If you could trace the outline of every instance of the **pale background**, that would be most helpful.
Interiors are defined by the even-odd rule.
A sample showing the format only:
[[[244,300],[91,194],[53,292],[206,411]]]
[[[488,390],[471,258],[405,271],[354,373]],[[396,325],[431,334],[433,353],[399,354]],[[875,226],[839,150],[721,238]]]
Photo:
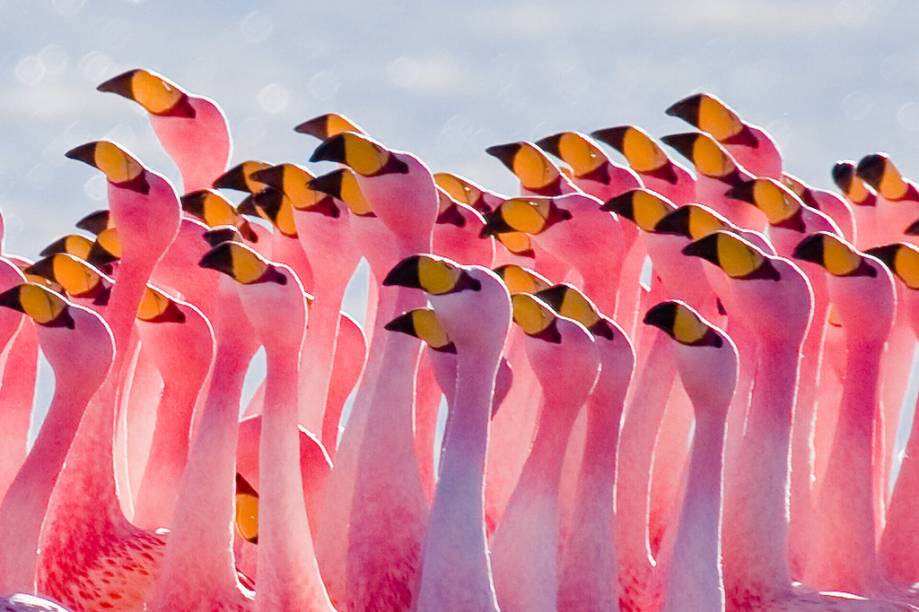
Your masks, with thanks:
[[[316,142],[291,130],[297,122],[330,110],[347,113],[388,146],[415,151],[435,169],[454,170],[505,192],[514,188],[509,174],[482,150],[492,143],[542,136],[561,129],[588,130],[626,122],[639,124],[658,136],[688,127],[662,113],[670,103],[700,88],[719,94],[751,122],[767,127],[782,146],[788,170],[819,186],[832,186],[828,171],[834,161],[880,150],[889,152],[906,175],[919,175],[915,144],[919,131],[919,4],[910,0],[738,1],[537,2],[413,2],[403,0],[308,2],[233,2],[46,0],[0,0],[0,203],[7,226],[6,250],[32,257],[82,215],[105,204],[102,176],[62,156],[69,147],[104,136],[126,144],[146,163],[174,178],[177,170],[160,149],[141,110],[120,97],[94,92],[97,83],[130,67],[157,69],[193,92],[216,98],[228,114],[235,142],[233,161],[251,157],[305,163]],[[346,309],[362,317],[361,293],[353,290]],[[46,405],[52,385],[44,371],[38,405]]]

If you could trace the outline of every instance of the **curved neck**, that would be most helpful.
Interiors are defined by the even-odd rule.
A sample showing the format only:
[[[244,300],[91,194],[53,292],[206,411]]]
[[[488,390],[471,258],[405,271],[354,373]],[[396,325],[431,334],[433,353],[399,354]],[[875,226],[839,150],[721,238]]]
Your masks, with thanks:
[[[573,425],[581,406],[572,406],[567,400],[549,399],[544,396],[540,413],[538,428],[531,450],[520,477],[518,488],[532,495],[549,495],[557,498],[557,494],[565,452]]]
[[[788,534],[789,462],[791,427],[800,356],[798,348],[790,343],[772,343],[761,340],[758,346],[757,376],[754,383],[746,430],[738,452],[738,460],[729,479],[725,510],[725,577],[728,590],[738,588],[785,591],[792,585],[788,561]]]
[[[309,431],[322,432],[322,420],[327,400],[339,325],[340,310],[345,283],[326,285],[324,276],[316,274],[317,285],[315,299],[310,308],[308,331],[303,346],[301,356],[302,371],[299,384],[300,400],[300,421]]]
[[[177,492],[188,460],[189,438],[191,418],[203,380],[197,373],[193,376],[184,377],[178,372],[164,378],[164,389],[157,410],[157,416],[147,464],[136,497],[135,524],[155,527],[172,526]]]
[[[244,378],[248,366],[249,350],[219,334],[214,366],[196,435],[190,447],[187,466],[179,485],[172,530],[168,540],[157,597],[184,592],[190,584],[199,592],[216,593],[237,587],[237,576],[232,552],[234,536],[235,472],[239,408]]]
[[[48,413],[34,445],[0,505],[0,592],[32,592],[34,588],[37,554],[41,529],[52,493],[88,402],[98,387],[98,383],[86,385],[84,380],[57,378],[54,395]]]
[[[623,566],[649,566],[653,563],[648,534],[650,483],[653,454],[660,424],[675,376],[675,365],[669,339],[664,334],[656,333],[647,358],[636,381],[625,411],[618,452],[616,484],[616,542]]]
[[[299,354],[289,346],[266,345],[267,367],[264,407],[259,451],[260,483],[259,545],[258,550],[259,584],[256,599],[260,609],[312,609],[317,599],[325,597],[325,590],[319,574],[305,508],[300,467],[298,415],[298,384]]]
[[[435,507],[440,506],[440,497],[447,495],[445,500],[453,509],[448,515],[453,516],[453,511],[461,511],[462,515],[477,517],[484,526],[484,512],[482,501],[484,486],[484,474],[489,424],[498,363],[497,359],[479,360],[476,354],[458,358],[455,390],[449,394],[450,416],[444,437]]]
[[[696,419],[684,497],[673,548],[666,552],[668,577],[666,584],[665,609],[670,609],[678,601],[688,609],[709,610],[724,610],[724,600],[720,567],[720,532],[724,433],[724,419],[701,414],[696,410]]]
[[[876,580],[878,576],[875,549],[875,521],[873,497],[873,434],[878,408],[878,394],[880,361],[883,350],[883,342],[863,341],[849,337],[847,341],[847,355],[845,375],[834,440],[825,476],[817,501],[818,512],[824,523],[823,553],[846,559],[845,576],[840,587],[851,588],[855,580],[859,588]]]
[[[7,355],[3,368],[0,386],[0,429],[8,442],[0,447],[0,499],[2,499],[24,461],[26,454],[37,371],[38,347],[37,329],[31,322],[24,322],[7,350]]]

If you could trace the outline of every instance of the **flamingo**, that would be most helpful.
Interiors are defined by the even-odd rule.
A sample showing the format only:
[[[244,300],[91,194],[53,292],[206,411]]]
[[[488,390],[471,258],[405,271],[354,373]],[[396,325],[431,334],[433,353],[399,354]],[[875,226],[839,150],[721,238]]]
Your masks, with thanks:
[[[723,145],[739,163],[757,176],[780,179],[782,171],[782,158],[778,146],[769,134],[762,128],[746,123],[725,103],[713,95],[705,92],[691,95],[678,101],[667,108],[666,114],[680,118],[702,131],[708,133]]]
[[[544,303],[528,294],[514,294],[513,299],[514,320],[526,334],[527,355],[543,389],[543,398],[538,429],[530,453],[502,519],[491,539],[492,562],[498,601],[502,608],[513,610],[555,610],[557,606],[558,578],[557,557],[558,507],[558,488],[568,435],[580,410],[594,386],[599,372],[599,357],[593,337],[580,323],[558,316]]]
[[[737,379],[737,351],[729,337],[704,319],[686,304],[677,300],[657,304],[645,314],[644,323],[659,328],[676,341],[676,354],[681,380],[693,404],[695,419],[693,438],[678,526],[667,547],[662,553],[666,585],[662,597],[662,610],[725,610],[725,597],[720,564],[721,495],[722,491],[725,422]]]
[[[462,268],[450,260],[421,255],[402,260],[390,273],[384,283],[424,289],[428,293],[441,322],[457,353],[456,376],[450,415],[445,433],[438,481],[423,549],[418,592],[415,604],[419,609],[461,609],[498,610],[486,541],[483,500],[486,451],[488,432],[501,356],[510,325],[511,310],[509,293],[499,277],[489,270],[477,266]]]
[[[313,291],[316,297],[311,306],[311,332],[305,341],[303,358],[307,371],[301,382],[300,394],[304,401],[301,421],[308,430],[321,432],[339,331],[340,310],[345,288],[359,261],[360,254],[353,242],[348,219],[329,195],[311,190],[308,186],[314,175],[294,164],[282,164],[256,171],[251,177],[274,189],[261,192],[255,198],[256,204],[263,207],[266,200],[288,199],[293,210],[293,219],[301,245],[313,273]],[[334,253],[335,264],[324,260]]]
[[[790,189],[807,205],[822,212],[833,219],[842,232],[843,237],[851,241],[856,239],[856,226],[852,207],[841,197],[833,192],[809,186],[800,179],[790,174],[783,172],[781,178],[781,182]]]
[[[487,215],[508,197],[490,191],[466,178],[452,173],[442,172],[434,174],[436,184],[452,198],[462,204],[472,207],[483,215]],[[496,250],[494,264],[499,265],[513,264],[527,266],[532,266],[535,255],[531,240],[526,234],[519,232],[504,232],[495,236],[495,240],[505,248]]]
[[[752,323],[757,345],[757,372],[769,372],[756,381],[742,445],[734,468],[725,481],[724,523],[722,527],[724,579],[728,609],[781,609],[888,610],[905,609],[901,604],[855,597],[850,593],[814,592],[793,582],[788,547],[790,528],[788,520],[789,498],[789,455],[793,426],[792,419],[802,346],[811,322],[813,295],[807,277],[789,259],[773,256],[735,234],[718,231],[685,247],[683,253],[708,260],[727,277],[729,285],[722,294],[730,313],[756,313]]]
[[[761,231],[765,225],[762,213],[754,209],[737,205],[733,199],[726,195],[727,189],[756,178],[752,174],[735,161],[731,155],[713,138],[706,133],[696,132],[666,135],[660,140],[672,147],[692,163],[698,174],[695,193],[696,199],[717,211],[742,228]]]
[[[325,576],[334,602],[352,609],[386,609],[411,605],[428,509],[416,455],[413,450],[413,390],[420,352],[417,340],[380,332],[384,324],[401,312],[420,305],[417,296],[405,288],[381,292],[364,377],[353,407],[351,425],[356,432],[341,474],[344,482],[335,479],[335,471],[341,468],[345,439],[327,489],[330,493],[322,518],[318,542],[319,555],[325,550],[342,549],[341,541],[348,541],[345,564],[334,560]],[[413,154],[388,149],[367,136],[345,131],[324,141],[314,152],[310,160],[341,162],[353,169],[361,192],[395,244],[371,255],[372,244],[363,246],[375,273],[381,281],[392,266],[392,258],[431,250],[431,237],[437,211],[436,189],[429,169]],[[393,375],[383,376],[382,365],[393,369]],[[325,525],[329,525],[329,540],[323,540]],[[331,491],[342,486],[351,490]],[[346,526],[347,540],[342,538]]]
[[[148,287],[138,313],[138,331],[145,353],[154,363],[164,382],[163,394],[157,409],[157,417],[146,467],[136,495],[135,510],[132,522],[139,527],[147,529],[173,525],[173,517],[180,480],[187,464],[192,414],[199,400],[199,394],[209,374],[213,360],[214,338],[211,325],[198,308],[153,288]],[[177,352],[175,346],[182,346],[182,350]]]
[[[679,163],[671,159],[663,149],[645,132],[639,127],[626,125],[596,130],[591,133],[596,139],[610,146],[623,155],[632,170],[636,172],[640,178],[643,186],[660,194],[677,204],[689,203],[695,199],[695,178],[691,172]]]
[[[261,470],[259,504],[258,588],[254,600],[258,609],[333,609],[319,573],[303,497],[299,460],[298,411],[298,386],[299,356],[306,328],[306,302],[302,285],[292,269],[282,264],[269,263],[253,250],[240,243],[224,242],[211,249],[202,259],[199,265],[223,272],[238,282],[240,300],[248,318],[266,350],[267,368],[259,463]]]
[[[35,592],[40,532],[51,495],[81,418],[87,406],[108,375],[114,358],[114,343],[108,326],[101,317],[87,308],[70,303],[61,296],[42,285],[27,283],[12,287],[0,294],[0,305],[26,314],[38,327],[39,344],[55,375],[55,391],[47,416],[33,447],[0,504],[0,539],[3,543],[3,552],[0,557],[0,592]]]
[[[93,607],[102,603],[113,606],[135,607],[147,599],[149,588],[156,576],[164,542],[161,535],[137,529],[127,521],[119,504],[115,483],[113,443],[119,384],[128,371],[128,355],[132,354],[130,334],[146,283],[154,267],[178,231],[180,211],[177,195],[167,180],[143,166],[124,149],[108,141],[97,141],[72,149],[67,156],[84,162],[102,171],[108,180],[110,206],[116,225],[125,234],[123,259],[105,316],[115,341],[116,355],[112,369],[96,400],[89,405],[69,451],[67,462],[59,477],[44,525],[38,577],[38,588],[69,605]]]
[[[914,423],[887,511],[886,524],[878,546],[878,552],[884,576],[894,584],[903,587],[912,586],[919,578],[919,567],[912,544],[918,533],[913,503],[919,475],[916,468],[916,446],[919,442],[919,428]],[[919,264],[919,249],[911,244],[901,242],[880,246],[867,250],[866,254],[877,257],[887,266],[898,280],[898,300],[902,299],[909,313],[912,333],[916,337],[919,311],[916,291],[919,287],[917,272]]]
[[[634,351],[628,338],[620,327],[600,313],[588,297],[569,284],[560,284],[540,291],[534,294],[561,315],[574,319],[590,330],[597,344],[601,364],[600,375],[586,405],[587,421],[583,451],[576,478],[576,490],[568,504],[571,508],[568,519],[561,524],[558,603],[561,609],[591,608],[596,609],[614,609],[618,607],[615,577],[617,572],[615,551],[611,545],[614,535],[614,476],[620,417],[627,388],[630,381],[634,364]]]
[[[540,140],[535,143],[548,152],[558,157],[573,169],[575,184],[584,192],[604,202],[628,190],[644,186],[640,177],[632,170],[612,163],[603,151],[588,137],[577,132],[563,132]],[[620,224],[622,269],[622,281],[618,283],[617,298],[618,319],[630,330],[633,326],[641,289],[639,282],[646,254],[642,243],[636,241],[638,234],[636,230],[627,224]]]
[[[232,144],[226,117],[218,105],[210,99],[189,93],[159,74],[145,69],[133,69],[116,76],[99,85],[96,90],[118,94],[138,104],[147,111],[154,131],[162,146],[178,166],[182,176],[185,192],[208,188],[213,180],[224,171],[230,156]]]
[[[834,181],[847,200],[852,205],[853,221],[857,231],[853,239],[858,248],[869,248],[880,243],[877,214],[876,215],[877,199],[877,194],[857,176],[856,163],[850,160],[842,160],[835,163],[831,172]]]
[[[821,415],[816,412],[817,389],[820,383],[821,356],[824,349],[829,300],[824,268],[808,262],[800,262],[799,266],[806,275],[814,294],[814,314],[802,351],[810,357],[802,362],[797,382],[799,389],[795,401],[792,449],[790,543],[793,572],[797,576],[801,575],[809,545],[812,478],[815,472],[812,457],[812,444],[819,452],[826,447],[819,442],[827,437],[824,433],[831,418],[827,413],[835,412],[832,405],[825,405]],[[732,197],[755,205],[766,214],[771,238],[779,254],[787,258],[792,256],[795,248],[805,235],[819,231],[826,231],[842,236],[842,232],[829,216],[804,204],[790,189],[774,179],[760,178],[730,190]],[[820,425],[818,439],[814,443],[815,415]],[[762,332],[754,332],[758,338]]]
[[[856,169],[858,177],[876,190],[878,196],[876,210],[878,233],[875,238],[878,242],[868,246],[901,241],[919,243],[905,232],[907,226],[919,216],[919,188],[911,181],[905,178],[886,154],[871,154],[860,160]],[[882,375],[884,382],[881,391],[883,416],[885,420],[881,450],[884,454],[881,460],[885,476],[890,473],[894,445],[903,403],[909,381],[916,343],[910,332],[909,314],[905,311],[902,300],[897,304],[894,326],[889,338],[882,365]],[[880,484],[885,499],[889,490],[885,477]]]
[[[876,553],[876,478],[872,468],[872,432],[881,416],[879,409],[879,369],[885,341],[892,327],[895,307],[894,285],[889,271],[878,260],[861,254],[849,244],[833,234],[818,232],[802,240],[794,252],[795,258],[819,264],[827,270],[830,298],[843,322],[847,352],[843,392],[834,441],[826,473],[815,498],[813,540],[804,576],[806,583],[817,588],[871,595],[883,591]]]
[[[259,236],[248,222],[236,209],[231,203],[218,192],[212,189],[202,189],[186,193],[180,199],[181,205],[184,212],[201,220],[209,227],[214,227],[226,225],[232,225],[238,229],[245,240],[254,243],[258,242]]]

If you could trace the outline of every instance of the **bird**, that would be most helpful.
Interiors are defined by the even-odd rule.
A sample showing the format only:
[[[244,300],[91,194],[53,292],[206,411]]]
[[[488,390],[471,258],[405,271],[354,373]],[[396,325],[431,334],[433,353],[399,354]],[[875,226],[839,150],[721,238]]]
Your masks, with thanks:
[[[666,114],[683,120],[698,129],[709,134],[724,146],[739,163],[757,176],[779,179],[781,175],[783,162],[779,148],[772,137],[762,128],[745,122],[724,102],[710,93],[703,92],[688,96],[676,102],[666,109]]]
[[[626,392],[633,373],[635,355],[631,342],[620,326],[600,312],[590,299],[571,284],[560,284],[535,292],[535,296],[561,315],[578,321],[591,332],[595,340],[600,360],[600,374],[585,406],[585,441],[577,467],[574,494],[567,496],[564,487],[560,489],[561,509],[558,604],[561,609],[592,607],[596,609],[614,609],[619,606],[614,578],[617,574],[616,555],[610,544],[614,536],[614,485],[615,465],[620,419]],[[569,457],[573,446],[569,439]]]
[[[383,325],[403,311],[421,305],[420,297],[405,288],[381,290],[364,377],[356,396],[351,418],[358,434],[343,464],[344,440],[327,491],[339,486],[351,489],[337,494],[351,497],[351,502],[339,500],[333,492],[327,500],[321,525],[332,515],[327,541],[321,528],[318,540],[319,555],[323,555],[323,545],[340,549],[341,528],[346,526],[347,542],[344,564],[340,561],[326,575],[334,602],[359,609],[383,609],[411,605],[428,507],[421,481],[417,456],[404,450],[413,448],[413,387],[421,347],[416,339],[383,334]],[[437,206],[436,188],[430,170],[414,155],[390,149],[364,135],[345,131],[320,143],[310,160],[340,162],[350,167],[362,194],[385,229],[386,242],[393,241],[396,248],[381,253],[378,279],[381,283],[395,262],[390,258],[430,251]],[[381,366],[393,367],[396,362],[404,364],[387,377],[382,375]],[[397,531],[380,527],[395,522],[402,528]],[[340,469],[347,482],[337,482],[335,471]],[[395,405],[401,409],[401,420],[392,409]],[[347,600],[339,595],[346,584]]]
[[[215,342],[211,324],[195,306],[172,297],[160,290],[148,287],[138,313],[138,333],[146,355],[152,360],[164,383],[163,394],[157,409],[157,416],[147,463],[136,494],[135,509],[132,522],[141,528],[150,529],[172,526],[179,483],[187,464],[192,417],[211,369]]]
[[[455,386],[445,432],[438,479],[422,550],[416,606],[420,609],[461,609],[498,610],[486,539],[483,498],[488,431],[502,351],[511,323],[511,299],[507,289],[495,272],[480,266],[464,267],[446,258],[418,255],[401,260],[387,276],[384,283],[422,289],[429,294],[434,310],[456,352]]]
[[[162,146],[175,162],[181,172],[185,193],[208,188],[214,179],[224,171],[231,154],[232,142],[226,117],[222,110],[213,100],[189,93],[163,76],[146,69],[138,68],[122,73],[107,80],[97,86],[97,91],[117,94],[140,105],[148,114],[151,125]]]
[[[59,294],[37,283],[22,283],[7,289],[0,295],[0,306],[23,313],[36,325],[39,344],[55,375],[55,390],[44,425],[39,433],[34,445],[9,487],[0,505],[0,539],[3,543],[3,552],[0,556],[0,592],[35,592],[41,530],[58,477],[83,414],[110,372],[115,356],[114,341],[109,327],[101,316],[87,308],[69,302]]]
[[[600,362],[594,339],[582,324],[557,315],[539,299],[521,292],[512,296],[513,318],[525,333],[526,352],[543,392],[538,428],[529,455],[501,520],[491,538],[492,563],[498,602],[502,609],[555,610],[557,605],[558,583],[557,542],[558,532],[558,488],[566,443],[573,424],[593,388],[599,373]]]
[[[692,401],[695,419],[692,444],[683,497],[680,506],[677,528],[661,553],[665,586],[661,603],[663,610],[725,610],[725,596],[720,565],[721,543],[719,535],[723,473],[723,454],[727,411],[733,395],[737,376],[737,352],[727,334],[710,324],[686,304],[678,301],[667,301],[654,306],[644,315],[643,322],[658,328],[677,342],[676,351],[681,381]],[[710,385],[712,377],[717,377],[722,384]]]
[[[624,125],[594,130],[590,135],[616,150],[625,158],[631,169],[637,173],[642,182],[642,186],[662,195],[677,204],[691,203],[695,197],[695,187],[696,177],[687,168],[670,158],[664,150],[641,128],[631,125]]]
[[[835,435],[826,474],[814,498],[814,533],[804,575],[805,583],[822,590],[837,590],[863,595],[875,595],[883,591],[875,547],[876,539],[877,485],[875,471],[871,468],[872,446],[872,431],[881,415],[879,411],[879,370],[884,344],[893,323],[895,304],[894,286],[891,274],[881,262],[856,250],[847,242],[829,233],[817,232],[803,239],[794,252],[794,258],[815,263],[826,269],[830,298],[843,323],[847,353],[843,389]]]

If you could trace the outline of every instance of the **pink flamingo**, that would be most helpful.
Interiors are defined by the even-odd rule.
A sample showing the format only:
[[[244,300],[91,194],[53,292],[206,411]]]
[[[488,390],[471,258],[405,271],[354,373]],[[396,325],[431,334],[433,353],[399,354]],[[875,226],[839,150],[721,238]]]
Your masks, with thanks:
[[[812,444],[818,451],[827,447],[814,442],[815,422],[821,423],[819,439],[826,438],[823,432],[831,429],[823,424],[832,419],[826,414],[834,410],[827,405],[818,417],[816,410],[817,391],[820,381],[821,355],[824,350],[826,324],[829,306],[829,297],[824,270],[819,265],[800,261],[799,266],[807,276],[814,295],[814,313],[802,351],[809,357],[802,362],[797,383],[799,387],[795,402],[792,449],[790,550],[793,574],[801,576],[810,544],[810,513],[812,505],[811,493],[815,470],[812,457]],[[773,244],[780,255],[789,258],[805,235],[823,230],[842,236],[837,224],[828,216],[806,205],[789,189],[774,179],[760,178],[732,189],[732,197],[755,205],[766,215]]]
[[[492,561],[498,602],[505,610],[555,610],[557,606],[558,576],[557,562],[558,488],[568,435],[598,376],[599,357],[593,337],[581,324],[558,316],[545,304],[528,294],[515,294],[513,298],[514,319],[527,335],[526,344],[527,354],[543,388],[543,401],[538,428],[531,451],[503,517],[491,540]]]
[[[887,510],[886,524],[878,546],[878,553],[885,577],[899,587],[909,587],[919,580],[919,566],[914,543],[919,533],[914,506],[915,495],[919,484],[919,471],[917,465],[919,438],[919,427],[914,423]],[[898,299],[903,301],[910,316],[911,330],[914,337],[919,335],[919,277],[919,248],[911,244],[900,242],[869,249],[866,253],[880,259],[898,279]]]
[[[341,547],[343,540],[348,542],[344,568],[339,560],[324,574],[334,601],[350,609],[386,609],[411,605],[428,510],[413,440],[413,390],[420,352],[419,342],[411,338],[381,333],[383,325],[399,313],[420,305],[410,290],[382,291],[371,336],[370,357],[351,413],[356,441],[341,473],[346,482],[336,481],[335,472],[342,464],[340,456],[327,487],[331,494],[321,520],[318,553],[323,556],[323,528],[331,523],[327,550]],[[345,131],[324,141],[314,152],[310,160],[341,162],[353,169],[361,192],[386,229],[393,246],[370,253],[373,247],[367,243],[364,251],[377,278],[381,280],[393,265],[391,257],[429,251],[437,207],[436,189],[429,169],[416,157],[408,153],[391,150],[366,136]],[[350,485],[350,504],[347,490],[332,489]],[[393,371],[383,377],[383,366]]]
[[[640,177],[643,186],[660,194],[677,204],[685,204],[695,200],[695,178],[689,170],[669,157],[665,151],[645,132],[636,126],[619,126],[592,131],[591,135],[621,153],[629,165]]]
[[[43,533],[38,579],[39,589],[72,606],[93,607],[103,604],[120,607],[138,606],[147,599],[149,588],[156,576],[164,542],[160,535],[140,530],[127,521],[120,507],[115,484],[113,443],[119,384],[127,372],[131,329],[148,279],[154,267],[178,231],[180,212],[178,198],[167,180],[142,166],[135,158],[114,143],[101,141],[77,147],[66,156],[85,162],[103,172],[108,180],[110,206],[115,223],[123,237],[123,258],[105,315],[115,340],[116,354],[111,373],[94,401],[88,407],[73,442],[50,504]]]
[[[259,236],[248,222],[229,201],[218,192],[212,189],[203,189],[186,193],[180,199],[183,212],[202,221],[209,227],[229,225],[236,227],[247,242],[258,243]]]
[[[493,417],[489,437],[485,484],[485,513],[487,531],[490,536],[499,523],[528,456],[537,422],[539,397],[538,384],[525,352],[525,336],[518,326],[513,326],[510,332],[505,353],[507,361],[513,372],[513,381],[500,410]],[[494,270],[502,279],[511,294],[520,293],[532,293],[549,287],[551,283],[534,270],[509,263]]]
[[[762,213],[749,207],[739,206],[733,199],[726,195],[727,190],[756,177],[735,161],[731,155],[713,138],[706,133],[696,132],[666,135],[660,140],[672,147],[692,163],[699,176],[696,182],[696,199],[720,213],[742,228],[761,231],[765,225]]]
[[[833,192],[809,186],[800,179],[783,171],[781,178],[781,182],[790,189],[807,205],[814,209],[822,212],[833,219],[842,232],[842,236],[851,241],[856,238],[856,225],[852,207],[841,197]]]
[[[886,154],[871,154],[859,161],[856,171],[859,178],[874,188],[878,195],[876,208],[877,226],[880,231],[875,237],[881,244],[901,241],[919,243],[906,233],[907,226],[919,216],[919,188],[911,181],[904,178],[898,169]],[[882,454],[883,478],[880,484],[884,497],[888,496],[887,477],[892,467],[893,449],[906,391],[909,382],[916,343],[910,332],[910,317],[900,301],[897,305],[893,328],[885,352],[882,365],[882,408],[885,421],[881,450]]]
[[[739,163],[757,176],[780,179],[782,171],[782,158],[778,146],[764,129],[744,122],[728,105],[713,95],[706,93],[699,93],[688,96],[670,106],[666,111],[668,115],[680,118],[702,131],[708,133],[722,144]]]
[[[153,362],[163,379],[164,387],[157,411],[157,416],[147,463],[136,497],[135,510],[132,522],[140,528],[147,529],[174,525],[173,518],[180,480],[187,465],[192,414],[199,401],[199,394],[209,374],[213,360],[214,340],[211,324],[195,306],[170,297],[156,289],[148,288],[138,314],[138,332],[146,354]],[[182,351],[174,350],[181,345]]]
[[[633,170],[612,163],[604,152],[588,137],[577,132],[564,132],[537,141],[538,146],[558,157],[573,169],[573,180],[580,190],[604,202],[628,190],[644,186],[642,181]],[[646,255],[642,243],[637,241],[638,232],[627,224],[620,224],[622,278],[617,291],[617,319],[624,323],[625,327],[631,330],[637,313],[641,289],[639,282]]]
[[[767,253],[735,234],[720,231],[687,245],[685,254],[707,259],[727,278],[728,285],[721,295],[730,313],[756,313],[751,322],[757,343],[757,372],[768,372],[768,376],[757,376],[743,440],[736,463],[725,481],[724,523],[722,528],[724,579],[728,608],[737,610],[808,609],[848,610],[903,609],[900,605],[837,593],[816,593],[793,583],[789,557],[789,464],[796,379],[812,311],[813,296],[807,279],[800,269],[787,260]]]
[[[438,482],[423,548],[418,594],[414,605],[421,609],[461,609],[498,610],[487,548],[483,504],[485,466],[488,431],[501,355],[509,328],[511,316],[510,298],[507,289],[494,273],[478,266],[463,268],[448,260],[421,255],[402,260],[390,273],[384,283],[424,289],[428,293],[441,322],[457,353],[455,387],[444,437]]]
[[[52,368],[55,378],[55,390],[47,416],[33,447],[9,488],[0,507],[0,539],[3,543],[3,551],[0,555],[0,592],[35,592],[40,532],[51,496],[69,448],[86,407],[109,373],[114,357],[114,344],[108,327],[100,316],[86,308],[71,303],[43,286],[29,283],[17,285],[0,294],[0,305],[27,314],[38,326],[37,334],[42,351]]]
[[[210,187],[212,181],[223,172],[229,159],[232,145],[226,118],[223,112],[215,102],[207,98],[188,93],[159,74],[143,69],[134,69],[121,74],[106,81],[97,87],[98,91],[115,93],[135,102],[147,111],[154,131],[161,144],[179,168],[182,175],[185,193]]]
[[[844,326],[847,353],[844,385],[831,457],[822,483],[815,496],[813,538],[804,576],[806,583],[817,588],[843,591],[859,594],[876,594],[883,590],[875,549],[877,477],[872,467],[872,433],[882,416],[879,410],[879,370],[884,344],[893,324],[895,301],[893,281],[889,272],[879,261],[862,255],[846,242],[832,234],[821,232],[804,239],[795,250],[795,258],[821,265],[827,270],[830,298]]]
[[[904,228],[919,216],[919,190],[915,183],[905,178],[887,155],[882,152],[865,156],[859,161],[856,170],[857,177],[872,187],[877,194],[876,212],[880,234],[876,239],[886,242],[902,240]]]
[[[260,205],[267,199],[286,197],[294,210],[293,217],[300,243],[312,270],[313,282],[311,289],[316,297],[311,306],[311,332],[305,340],[303,357],[306,373],[301,379],[300,392],[305,412],[301,415],[301,423],[310,431],[321,432],[339,331],[340,310],[346,286],[360,259],[360,254],[353,242],[348,220],[330,195],[310,189],[307,184],[315,177],[304,169],[293,164],[282,164],[254,172],[252,177],[277,191],[264,191],[256,197],[256,204]],[[334,252],[335,264],[324,261]]]
[[[486,152],[500,161],[519,181],[521,194],[527,196],[553,196],[579,191],[569,177],[540,149],[532,143],[525,141],[509,143],[487,147]],[[520,232],[497,233],[496,238],[516,255],[528,255],[527,249],[532,250],[536,261],[536,269],[542,274],[557,281],[563,280],[569,271],[569,266],[538,246],[535,242],[523,241]]]
[[[831,172],[834,181],[852,207],[853,221],[857,231],[853,239],[857,247],[863,249],[880,244],[878,222],[876,210],[877,204],[877,195],[857,175],[855,162],[850,160],[842,160],[835,163]]]
[[[631,343],[620,327],[600,313],[590,300],[571,285],[563,284],[539,291],[535,295],[561,315],[574,319],[590,330],[597,344],[601,366],[599,378],[586,404],[586,424],[585,439],[575,479],[576,487],[570,505],[570,517],[562,517],[559,565],[559,581],[558,604],[560,609],[615,609],[619,606],[615,577],[617,573],[615,549],[611,544],[614,539],[614,477],[620,418],[627,388],[630,381],[634,364],[634,353]]]
[[[8,441],[0,450],[0,499],[1,501],[25,459],[34,389],[38,344],[36,330],[25,321],[23,315],[12,310],[4,310],[0,315],[0,367],[2,371],[0,382],[0,431],[4,431]],[[0,291],[5,291],[24,282],[27,278],[14,262],[4,257],[0,257]],[[0,219],[0,240],[2,240],[2,219]]]
[[[680,378],[693,404],[695,419],[693,438],[678,524],[661,555],[664,575],[662,610],[725,610],[725,597],[720,564],[721,548],[720,538],[725,422],[737,380],[737,353],[732,341],[725,333],[710,324],[686,304],[676,301],[659,303],[645,314],[644,323],[658,328],[678,342],[675,348]]]
[[[261,470],[259,504],[258,586],[255,603],[259,609],[333,609],[319,574],[302,493],[301,472],[299,468],[298,403],[298,385],[299,357],[306,327],[306,304],[302,284],[289,267],[268,262],[250,248],[239,243],[227,242],[215,247],[202,258],[200,265],[223,272],[238,282],[240,299],[247,316],[266,350],[267,368],[259,463]]]

